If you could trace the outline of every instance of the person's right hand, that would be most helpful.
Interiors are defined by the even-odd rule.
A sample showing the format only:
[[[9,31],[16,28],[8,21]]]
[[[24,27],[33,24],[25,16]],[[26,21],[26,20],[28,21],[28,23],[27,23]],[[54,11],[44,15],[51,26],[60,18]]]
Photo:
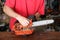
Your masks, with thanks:
[[[20,24],[24,26],[25,27],[29,24],[29,20],[28,19],[24,17],[20,17],[18,20]]]

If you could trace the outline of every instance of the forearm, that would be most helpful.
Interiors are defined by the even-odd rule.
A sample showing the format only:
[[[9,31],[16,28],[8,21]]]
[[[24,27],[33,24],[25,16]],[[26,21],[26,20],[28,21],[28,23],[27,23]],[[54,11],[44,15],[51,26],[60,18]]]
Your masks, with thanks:
[[[6,14],[11,17],[18,19],[21,17],[23,16],[19,15],[15,12],[14,13],[14,9],[13,11],[10,7],[7,6],[5,6],[4,5],[3,10],[5,13]]]

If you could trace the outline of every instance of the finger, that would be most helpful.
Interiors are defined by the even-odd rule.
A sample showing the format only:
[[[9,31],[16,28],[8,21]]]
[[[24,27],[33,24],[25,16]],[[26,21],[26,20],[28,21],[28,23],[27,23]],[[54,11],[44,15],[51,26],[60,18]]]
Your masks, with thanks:
[[[30,23],[28,21],[24,21],[22,24],[24,26],[26,26]]]

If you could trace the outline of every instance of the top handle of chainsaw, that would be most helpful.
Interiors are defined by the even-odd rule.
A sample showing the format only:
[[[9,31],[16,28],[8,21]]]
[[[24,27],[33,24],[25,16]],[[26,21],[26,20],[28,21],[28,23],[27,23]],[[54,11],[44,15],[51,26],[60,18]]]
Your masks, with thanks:
[[[30,19],[29,22],[30,23],[26,26],[24,27],[23,25],[23,29],[27,29],[31,27],[32,27],[32,19]]]

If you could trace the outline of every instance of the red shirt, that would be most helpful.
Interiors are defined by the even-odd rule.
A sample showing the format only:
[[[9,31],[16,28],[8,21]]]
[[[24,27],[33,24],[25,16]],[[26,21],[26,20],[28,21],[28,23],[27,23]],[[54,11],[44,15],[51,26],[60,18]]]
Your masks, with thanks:
[[[41,14],[39,15],[44,15],[44,0],[6,0],[5,5],[11,8],[20,15],[25,16],[23,17],[28,17],[29,15],[33,15],[38,12],[39,13]],[[11,29],[13,24],[14,24],[15,20],[13,17],[10,22],[10,23]]]

